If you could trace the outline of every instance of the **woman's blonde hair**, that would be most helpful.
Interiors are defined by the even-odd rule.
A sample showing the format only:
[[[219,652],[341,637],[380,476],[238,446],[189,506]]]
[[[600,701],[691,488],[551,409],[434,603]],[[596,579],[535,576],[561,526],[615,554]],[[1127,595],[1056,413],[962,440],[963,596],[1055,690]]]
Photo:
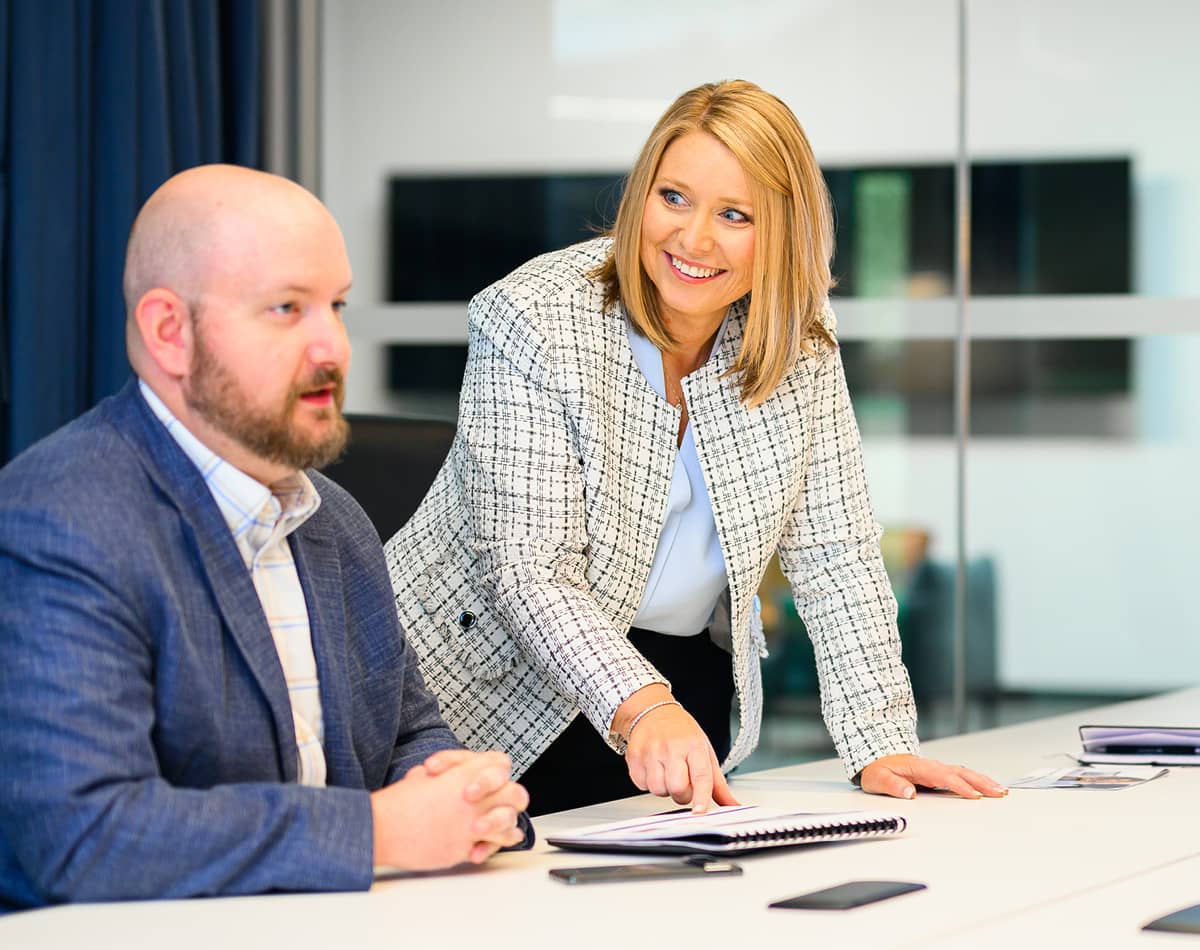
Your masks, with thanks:
[[[815,341],[836,345],[821,316],[832,281],[830,269],[834,238],[829,192],[804,132],[791,110],[778,98],[747,81],[733,80],[703,85],[682,94],[658,121],[628,177],[611,234],[613,242],[608,259],[591,275],[605,286],[605,307],[621,302],[637,330],[665,351],[675,344],[659,311],[656,290],[641,264],[640,239],[644,206],[664,152],[674,140],[695,130],[710,134],[733,152],[747,175],[754,210],[755,248],[749,309],[741,350],[729,374],[740,374],[741,400],[750,407],[763,403],[804,352],[813,352]]]

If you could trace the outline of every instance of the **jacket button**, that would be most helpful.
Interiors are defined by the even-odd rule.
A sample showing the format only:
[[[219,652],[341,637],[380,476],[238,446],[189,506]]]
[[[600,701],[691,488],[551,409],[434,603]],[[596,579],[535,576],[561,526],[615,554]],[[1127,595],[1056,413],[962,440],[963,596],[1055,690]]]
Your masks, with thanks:
[[[469,630],[476,624],[477,618],[475,613],[469,610],[461,612],[457,619],[459,626],[464,630]]]

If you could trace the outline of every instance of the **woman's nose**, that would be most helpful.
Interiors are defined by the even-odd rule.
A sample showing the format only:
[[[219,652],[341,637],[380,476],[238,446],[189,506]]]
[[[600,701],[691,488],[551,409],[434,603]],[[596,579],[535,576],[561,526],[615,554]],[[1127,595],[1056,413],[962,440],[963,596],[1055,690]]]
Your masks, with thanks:
[[[712,234],[712,226],[708,216],[704,214],[693,214],[689,218],[687,223],[683,230],[683,245],[686,250],[700,254],[705,253],[711,249],[713,241]]]

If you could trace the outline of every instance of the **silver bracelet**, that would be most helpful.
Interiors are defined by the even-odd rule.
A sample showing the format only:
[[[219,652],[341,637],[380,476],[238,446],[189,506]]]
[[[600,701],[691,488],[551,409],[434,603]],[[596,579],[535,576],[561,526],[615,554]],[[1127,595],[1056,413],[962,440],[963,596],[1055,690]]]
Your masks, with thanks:
[[[616,751],[621,755],[625,754],[634,730],[644,716],[658,708],[672,705],[681,707],[681,703],[673,699],[653,703],[640,711],[633,719],[624,735],[616,732],[610,732],[610,739],[616,747]]]

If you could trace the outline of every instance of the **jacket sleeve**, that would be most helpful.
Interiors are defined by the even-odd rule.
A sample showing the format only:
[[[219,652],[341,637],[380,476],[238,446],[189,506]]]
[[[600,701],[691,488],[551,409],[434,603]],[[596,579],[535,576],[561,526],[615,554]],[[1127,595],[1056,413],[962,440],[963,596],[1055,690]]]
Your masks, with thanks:
[[[125,593],[129,578],[88,513],[57,513],[0,505],[0,716],[0,891],[6,900],[27,906],[55,902],[366,888],[372,881],[372,822],[368,792],[349,788],[316,789],[275,782],[246,781],[203,788],[174,787],[160,774],[154,746],[157,712],[154,636]],[[273,737],[263,743],[263,755],[275,756]]]
[[[461,744],[442,718],[436,698],[426,685],[419,668],[419,659],[405,637],[403,665],[404,670],[402,723],[384,785],[401,780],[408,771],[439,750],[462,748]]]
[[[584,471],[562,384],[557,377],[554,345],[520,307],[495,291],[472,301],[469,357],[462,390],[456,463],[470,520],[478,578],[525,655],[548,675],[558,692],[574,701],[605,739],[617,707],[638,688],[665,680],[601,611],[587,585],[588,548]],[[487,310],[487,332],[480,328],[479,310]]]
[[[809,460],[806,480],[779,543],[780,564],[791,582],[796,603],[814,645],[823,716],[848,775],[856,777],[864,766],[883,755],[917,751],[916,713],[908,674],[901,660],[895,601],[880,551],[881,528],[875,520],[867,489],[860,437],[848,395],[839,350],[825,346],[812,361]]]

